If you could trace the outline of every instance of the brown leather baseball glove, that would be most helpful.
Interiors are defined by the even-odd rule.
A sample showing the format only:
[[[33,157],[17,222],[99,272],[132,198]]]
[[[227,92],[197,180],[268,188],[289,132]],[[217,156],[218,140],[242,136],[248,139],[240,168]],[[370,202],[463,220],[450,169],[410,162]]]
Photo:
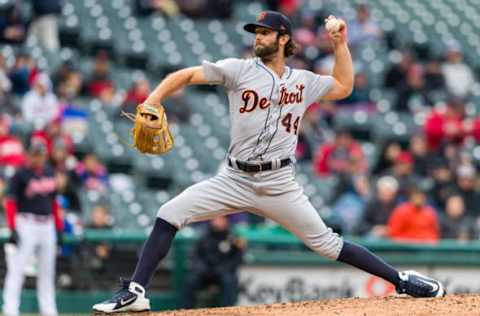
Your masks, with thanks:
[[[161,105],[155,107],[147,104],[141,104],[137,106],[136,114],[122,112],[122,114],[135,123],[131,131],[133,142],[132,146],[142,153],[147,153],[160,155],[169,151],[173,146],[174,141],[168,126],[168,123],[164,107]]]

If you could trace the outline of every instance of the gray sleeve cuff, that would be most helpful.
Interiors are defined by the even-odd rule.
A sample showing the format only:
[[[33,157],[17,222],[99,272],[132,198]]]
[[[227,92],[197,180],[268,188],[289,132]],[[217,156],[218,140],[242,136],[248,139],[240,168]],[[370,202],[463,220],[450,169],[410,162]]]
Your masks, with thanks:
[[[202,63],[203,72],[205,77],[209,82],[211,84],[218,84],[223,82],[224,75],[223,74],[220,68],[214,63],[204,60]]]

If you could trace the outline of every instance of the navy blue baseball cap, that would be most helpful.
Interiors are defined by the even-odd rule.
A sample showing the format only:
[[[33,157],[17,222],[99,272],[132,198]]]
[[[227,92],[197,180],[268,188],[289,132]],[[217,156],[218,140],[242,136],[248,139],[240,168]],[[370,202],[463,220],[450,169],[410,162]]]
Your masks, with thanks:
[[[259,14],[256,23],[249,23],[244,26],[244,28],[247,32],[254,33],[257,27],[262,27],[270,29],[285,34],[291,35],[292,28],[291,23],[288,17],[279,12],[273,11],[264,11]]]

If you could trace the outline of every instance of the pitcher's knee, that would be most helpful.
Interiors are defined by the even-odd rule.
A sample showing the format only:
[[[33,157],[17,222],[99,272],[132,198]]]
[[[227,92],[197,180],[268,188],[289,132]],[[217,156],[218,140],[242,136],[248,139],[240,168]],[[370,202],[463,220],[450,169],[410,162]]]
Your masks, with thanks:
[[[160,208],[157,213],[157,217],[162,219],[174,226],[178,229],[180,229],[184,226],[186,221],[182,216],[181,212],[177,212],[173,209],[170,207],[168,207],[168,203],[160,207]]]
[[[339,235],[335,233],[329,228],[327,230],[321,233],[317,234],[306,235],[305,238],[306,245],[314,251],[319,254],[333,260],[336,260],[343,246],[343,239]]]

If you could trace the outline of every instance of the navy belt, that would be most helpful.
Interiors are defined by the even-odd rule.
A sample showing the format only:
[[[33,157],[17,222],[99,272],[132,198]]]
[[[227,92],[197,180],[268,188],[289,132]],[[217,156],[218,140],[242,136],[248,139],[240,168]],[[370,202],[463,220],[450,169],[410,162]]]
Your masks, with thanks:
[[[241,171],[252,173],[264,171],[280,169],[291,164],[292,160],[290,158],[282,159],[283,160],[277,159],[277,160],[260,163],[254,163],[242,161],[239,161],[233,158],[228,157],[228,165],[236,169],[243,170]]]

